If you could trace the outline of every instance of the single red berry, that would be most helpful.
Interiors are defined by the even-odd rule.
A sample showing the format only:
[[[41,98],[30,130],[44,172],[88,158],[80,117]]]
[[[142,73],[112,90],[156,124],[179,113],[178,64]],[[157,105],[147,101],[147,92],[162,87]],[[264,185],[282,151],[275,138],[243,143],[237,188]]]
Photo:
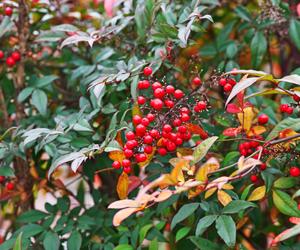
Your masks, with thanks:
[[[201,101],[197,103],[197,106],[200,110],[201,111],[206,109],[207,107],[207,103],[205,101]]]
[[[155,115],[151,113],[148,113],[146,116],[149,121],[150,122],[154,121],[155,117]]]
[[[137,86],[139,90],[140,88],[140,90],[144,89],[144,81],[139,81]]]
[[[142,96],[138,96],[137,101],[139,105],[142,105],[146,103],[146,98]]]
[[[197,146],[201,144],[202,143],[199,139],[199,141],[196,141],[196,144]]]
[[[144,117],[143,119],[142,117],[141,124],[144,125],[146,127],[150,124],[150,120],[149,122],[148,118]]]
[[[156,88],[154,91],[154,97],[161,99],[163,98],[165,94],[165,90],[162,88]]]
[[[119,161],[115,161],[112,163],[112,167],[115,169],[119,169],[121,167],[121,163]]]
[[[251,182],[256,183],[258,180],[258,176],[256,175],[251,175],[250,178]]]
[[[175,151],[177,147],[175,143],[170,141],[169,140],[166,146],[168,151]]]
[[[144,135],[146,132],[146,127],[144,125],[140,124],[139,123],[136,127],[136,134],[139,136],[144,136]]]
[[[177,89],[176,91],[175,89],[174,96],[176,99],[181,99],[184,95],[184,94],[181,90]]]
[[[131,167],[129,166],[127,167],[123,167],[123,171],[127,174],[129,174],[131,171]]]
[[[296,94],[294,94],[293,97],[294,101],[299,102],[300,100],[300,96],[299,96]]]
[[[126,158],[129,158],[133,156],[133,151],[129,149],[126,149],[123,151]]]
[[[186,140],[187,141],[191,139],[191,134],[188,130],[184,135],[184,140]]]
[[[155,109],[156,110],[161,110],[163,106],[163,104],[162,100],[155,98],[157,99],[152,99],[150,102],[151,107]]]
[[[144,152],[148,154],[151,154],[153,150],[153,147],[149,145],[148,145],[144,148]]]
[[[158,139],[160,136],[159,131],[155,129],[153,129],[149,131],[149,134],[154,138]]]
[[[167,154],[167,150],[166,149],[161,147],[162,148],[158,148],[158,154],[162,156],[165,156]]]
[[[240,149],[240,154],[244,156],[247,156],[247,150],[246,149],[242,149],[241,151]]]
[[[4,58],[4,53],[1,49],[0,52],[0,59]]]
[[[165,124],[163,127],[163,131],[167,133],[170,133],[172,130],[172,126],[168,124]]]
[[[15,61],[12,57],[7,57],[6,61],[6,65],[9,67],[13,67],[14,66],[16,62]]]
[[[294,109],[292,108],[294,107],[289,107],[291,106],[288,107],[286,112],[289,114],[293,114]]]
[[[260,166],[260,168],[263,172],[267,167],[266,163],[262,163]]]
[[[240,144],[239,145],[239,149],[240,151],[244,149],[245,149],[244,144],[242,143]]]
[[[143,80],[143,85],[144,89],[148,89],[150,86],[150,82],[147,80]]]
[[[3,183],[5,180],[5,176],[0,176],[0,183]]]
[[[200,78],[199,77],[195,77],[193,80],[193,84],[197,85],[195,86],[200,86],[201,84],[202,83]]]
[[[138,142],[135,140],[131,140],[127,141],[125,145],[127,149],[132,149],[136,147],[137,145],[138,147]]]
[[[188,114],[184,113],[182,113],[180,117],[183,122],[185,122],[189,121],[190,117]]]
[[[182,121],[180,119],[176,118],[176,120],[175,118],[172,124],[173,124],[173,126],[177,127],[181,125]]]
[[[288,106],[289,108],[288,104],[281,104],[280,107],[280,111],[284,113],[285,112],[287,112]]]
[[[259,115],[258,119],[258,123],[262,125],[268,123],[269,118],[268,115],[264,114],[260,114],[262,115]]]
[[[131,165],[131,161],[127,159],[123,159],[125,160],[122,160],[122,165],[125,169],[125,167],[130,167]]]
[[[181,133],[186,133],[187,131],[187,130],[186,126],[182,126],[184,125],[178,127],[178,131]]]
[[[147,144],[151,144],[153,141],[153,137],[150,135],[145,135],[143,138],[144,143]]]
[[[174,142],[175,142],[177,138],[176,133],[169,133],[168,135],[168,139]]]
[[[127,135],[125,135],[127,140],[131,140],[135,139],[135,135],[134,132],[130,131],[125,134]]]
[[[196,105],[195,104],[194,108],[193,108],[196,113],[200,112],[201,111],[199,107]]]
[[[12,15],[13,11],[14,10],[10,7],[6,7],[4,13],[5,11],[5,15],[10,16]]]
[[[150,76],[152,73],[152,68],[150,67],[145,67],[143,71],[144,75],[146,76]]]
[[[174,102],[171,100],[165,100],[164,102],[166,107],[171,108],[175,107],[174,106]]]
[[[181,138],[177,137],[175,142],[177,146],[178,144],[178,146],[181,145],[182,145],[183,141]]]
[[[20,53],[18,51],[14,51],[16,52],[13,52],[11,56],[16,62],[20,61],[21,57]]]
[[[290,168],[290,175],[293,177],[299,177],[300,175],[300,169],[297,167],[294,166]]]
[[[224,87],[225,86],[227,82],[226,78],[221,78],[219,81],[219,85]]]
[[[138,163],[146,161],[147,157],[144,153],[139,153],[141,154],[138,154],[135,156],[136,160]]]
[[[173,94],[175,90],[175,88],[171,85],[167,85],[165,88],[166,93],[169,94]]]
[[[14,189],[14,183],[10,182],[9,181],[6,185],[7,190],[11,190],[10,191]]]
[[[180,110],[181,113],[185,113],[189,114],[190,110],[186,107],[182,107]]]
[[[232,78],[229,78],[227,81],[232,87],[236,85],[236,81]]]
[[[157,88],[161,88],[162,86],[162,84],[158,82],[154,82],[152,85],[152,88],[154,92]]]
[[[134,115],[133,119],[133,123],[136,125],[141,123],[142,119],[141,116],[137,115]]]
[[[223,86],[225,87],[223,87],[225,92],[230,92],[232,89],[232,85],[228,83]]]

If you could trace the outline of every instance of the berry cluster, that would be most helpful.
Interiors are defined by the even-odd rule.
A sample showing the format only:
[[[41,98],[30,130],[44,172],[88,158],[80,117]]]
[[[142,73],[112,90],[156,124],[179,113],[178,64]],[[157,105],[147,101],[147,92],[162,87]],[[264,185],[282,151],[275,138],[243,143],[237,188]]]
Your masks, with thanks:
[[[292,107],[287,104],[281,104],[280,106],[280,110],[282,113],[293,114],[293,110],[294,111],[293,107]]]
[[[5,186],[8,191],[12,191],[14,188],[14,183],[9,181],[7,183],[6,180],[5,176],[0,176],[0,184],[5,184]],[[6,185],[5,183],[6,181]]]
[[[260,145],[261,144],[257,141],[253,141],[255,140],[251,141],[247,141],[240,144],[239,145],[239,150],[240,154],[244,156],[248,156],[252,154],[254,152],[259,149]],[[264,139],[260,136],[256,136],[255,138],[251,138],[254,139],[260,140]]]
[[[235,79],[231,78],[220,78],[219,83],[219,85],[223,87],[224,92],[230,92],[232,90],[233,86],[237,85],[236,84],[236,83]]]
[[[21,54],[17,51],[15,51],[10,54],[12,55],[9,55],[6,59],[6,64],[8,67],[12,67],[15,66],[16,63],[21,60]],[[3,51],[1,49],[0,52],[0,60],[3,59],[4,59],[5,55]]]
[[[117,161],[113,162],[112,167],[118,169],[122,167],[124,172],[129,173],[133,164],[144,162],[148,159],[148,156],[156,152],[162,157],[169,153],[176,151],[177,147],[190,140],[192,135],[187,125],[190,121],[193,115],[207,109],[207,102],[198,98],[192,97],[192,105],[188,102],[190,97],[185,95],[185,93],[179,89],[177,89],[172,85],[164,85],[157,81],[153,81],[146,79],[138,82],[137,87],[139,91],[147,92],[152,98],[148,98],[144,95],[138,95],[137,102],[143,112],[143,116],[139,115],[134,115],[132,121],[135,129],[126,133],[126,142],[124,146],[123,151],[125,158],[121,162]],[[152,68],[146,67],[143,72],[146,77],[152,75]],[[199,87],[201,84],[201,78],[195,77],[191,82]]]

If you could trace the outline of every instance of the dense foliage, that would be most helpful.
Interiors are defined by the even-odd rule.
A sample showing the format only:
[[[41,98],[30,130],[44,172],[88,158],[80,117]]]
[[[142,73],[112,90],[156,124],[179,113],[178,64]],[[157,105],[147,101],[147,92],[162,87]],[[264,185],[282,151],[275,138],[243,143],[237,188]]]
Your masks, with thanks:
[[[5,0],[0,2],[0,202],[1,206],[0,227],[0,249],[114,249],[119,250],[142,249],[263,249],[300,249],[297,237],[300,232],[299,180],[300,174],[299,152],[300,124],[299,112],[300,94],[300,5],[293,1],[275,0],[257,1],[195,0],[191,1],[121,0],[87,1]]]

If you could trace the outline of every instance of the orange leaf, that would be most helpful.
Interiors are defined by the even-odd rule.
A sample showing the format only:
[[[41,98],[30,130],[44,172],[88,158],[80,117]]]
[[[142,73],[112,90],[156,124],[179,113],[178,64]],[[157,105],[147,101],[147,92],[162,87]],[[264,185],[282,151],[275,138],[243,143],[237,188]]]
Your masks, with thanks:
[[[118,131],[116,136],[115,139],[119,144],[122,148],[123,147],[123,143],[122,138],[121,131]]]
[[[119,177],[117,185],[117,192],[120,199],[125,199],[127,197],[129,184],[129,180],[128,175],[124,172],[122,172],[122,173]]]
[[[263,134],[265,131],[266,133],[266,128],[263,126],[259,126],[259,125],[257,126],[253,126],[247,134],[249,136],[253,136]]]
[[[123,151],[110,151],[108,155],[110,159],[114,161],[118,161],[121,162],[124,158],[125,160],[125,156]]]
[[[114,215],[113,220],[113,225],[115,226],[119,226],[123,220],[130,216],[132,214],[140,210],[141,209],[133,208],[127,208],[123,209],[119,211]]]
[[[217,190],[216,186],[215,188],[208,189],[205,193],[205,199],[206,199],[213,195]]]
[[[208,177],[208,174],[218,169],[219,169],[220,165],[216,158],[211,158],[199,168],[196,174],[195,179],[199,181],[207,181]]]
[[[198,125],[190,123],[186,123],[185,126],[187,127],[188,131],[192,132],[191,133],[200,135],[201,139],[206,139],[208,138],[208,134],[205,132],[203,128]]]
[[[228,128],[223,131],[223,135],[226,136],[230,136],[230,137],[239,135],[241,133],[242,129],[243,128],[239,127],[237,128]]]

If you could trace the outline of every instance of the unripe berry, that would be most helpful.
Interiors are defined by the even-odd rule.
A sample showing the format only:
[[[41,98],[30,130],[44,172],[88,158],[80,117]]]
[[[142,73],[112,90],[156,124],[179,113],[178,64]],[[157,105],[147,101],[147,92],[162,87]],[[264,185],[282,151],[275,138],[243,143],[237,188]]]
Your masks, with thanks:
[[[7,190],[8,190],[12,191],[14,188],[14,183],[10,182],[9,181],[6,185]]]
[[[258,176],[254,175],[251,175],[250,178],[251,182],[256,183],[258,180]]]
[[[7,57],[6,61],[6,65],[9,67],[13,67],[14,66],[16,62],[15,61],[12,57]]]
[[[141,116],[137,115],[134,115],[133,119],[133,123],[136,125],[141,123],[142,119]]]
[[[150,67],[145,67],[143,71],[144,75],[146,76],[150,76],[152,73],[152,68]]]
[[[143,140],[145,144],[151,144],[153,141],[153,137],[151,135],[147,135],[143,137]]]
[[[141,105],[145,104],[146,102],[146,98],[142,96],[138,96],[137,101],[138,104]]]
[[[224,90],[226,92],[230,92],[232,89],[232,85],[228,83],[226,85],[225,83]]]
[[[154,97],[161,99],[164,97],[165,93],[164,89],[162,88],[156,88],[154,91]]]
[[[13,11],[14,10],[10,7],[6,7],[4,13],[5,11],[5,15],[10,16],[12,15]]]
[[[123,167],[123,171],[127,174],[129,174],[131,171],[131,167],[129,166],[127,167]]]
[[[221,78],[219,81],[219,85],[224,87],[226,85],[227,81],[225,78]]]
[[[132,166],[131,165],[131,161],[127,159],[123,159],[125,160],[122,160],[122,165],[124,168]]]
[[[190,117],[188,114],[184,113],[182,113],[180,117],[183,122],[185,122],[189,121]]]
[[[158,82],[154,82],[152,85],[152,88],[154,92],[157,88],[161,88],[162,86],[162,84]]]
[[[139,136],[143,136],[146,132],[146,127],[144,125],[140,124],[139,123],[136,127],[136,134]]]
[[[262,125],[268,123],[269,117],[265,114],[261,114],[258,118],[258,123]]]
[[[0,59],[3,59],[4,57],[4,53],[1,49],[0,51]]]
[[[148,113],[146,116],[149,121],[150,122],[154,121],[155,117],[155,115],[151,113]]]
[[[201,79],[199,77],[195,77],[193,80],[193,84],[197,85],[195,86],[200,86],[201,84]]]
[[[164,148],[158,148],[158,154],[162,156],[165,156],[167,154],[167,150]]]
[[[163,132],[169,133],[173,130],[172,129],[171,125],[167,124],[166,123],[163,127]]]
[[[175,88],[171,85],[167,85],[165,88],[166,93],[169,94],[173,94],[175,90]]]
[[[163,104],[162,100],[155,98],[157,99],[152,99],[150,102],[150,106],[156,110],[161,110],[163,106]]]
[[[181,99],[184,95],[184,94],[181,90],[177,89],[176,91],[175,89],[174,96],[176,99]]]
[[[146,117],[142,118],[141,123],[143,125],[146,127],[150,124],[150,120],[149,122],[148,118],[144,118]]]
[[[294,166],[295,167],[291,167],[289,173],[290,171],[290,175],[293,177],[297,177],[300,176],[300,169],[299,168]]]
[[[16,62],[20,61],[21,57],[20,53],[18,51],[14,51],[16,52],[13,52],[11,56]]]
[[[115,161],[112,163],[112,167],[115,169],[119,169],[121,166],[120,162],[119,161]]]
[[[129,149],[126,149],[123,151],[126,158],[129,158],[133,156],[133,151]]]
[[[144,148],[144,152],[148,154],[151,154],[153,150],[153,147],[149,145],[148,145]]]
[[[130,131],[125,134],[127,135],[125,135],[127,140],[131,140],[135,139],[135,135],[134,132]]]

